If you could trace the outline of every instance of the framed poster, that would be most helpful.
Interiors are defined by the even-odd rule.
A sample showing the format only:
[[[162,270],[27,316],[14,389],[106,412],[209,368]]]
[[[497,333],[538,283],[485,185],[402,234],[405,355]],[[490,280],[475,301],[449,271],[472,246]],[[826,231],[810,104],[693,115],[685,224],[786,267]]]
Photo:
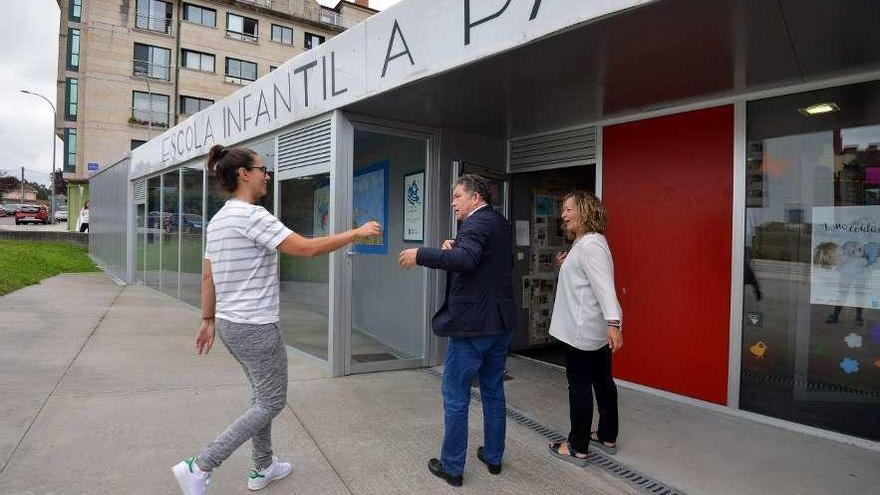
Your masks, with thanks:
[[[353,245],[355,252],[367,254],[387,254],[388,166],[388,160],[385,160],[357,169],[354,174],[352,190],[353,194],[353,211],[352,218],[354,229],[370,221],[377,221],[382,225],[382,235],[360,241]]]
[[[418,171],[404,175],[404,187],[403,238],[404,242],[409,242],[424,243],[425,188],[425,171]]]

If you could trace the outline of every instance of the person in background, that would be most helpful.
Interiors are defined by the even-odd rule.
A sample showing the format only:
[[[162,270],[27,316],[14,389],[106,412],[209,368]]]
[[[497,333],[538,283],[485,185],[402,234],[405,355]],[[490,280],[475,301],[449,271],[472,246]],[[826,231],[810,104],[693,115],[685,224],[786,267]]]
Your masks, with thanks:
[[[273,418],[285,407],[288,384],[287,350],[280,329],[280,299],[277,252],[300,257],[315,257],[339,249],[357,240],[379,235],[382,227],[376,222],[369,222],[356,229],[339,234],[307,239],[293,232],[264,208],[256,204],[268,191],[269,174],[259,155],[251,149],[215,146],[210,149],[207,164],[223,188],[234,196],[213,216],[208,226],[202,272],[202,319],[195,341],[197,354],[207,354],[212,347],[216,330],[228,350],[240,364],[252,387],[251,407],[196,456],[189,457],[171,468],[182,492],[186,495],[205,495],[211,473],[248,439],[252,441],[252,458],[254,466],[246,483],[250,490],[261,490],[271,482],[289,476],[292,465],[273,456],[271,440]],[[197,386],[199,376],[194,372],[192,379]]]
[[[615,291],[612,255],[604,233],[607,221],[604,206],[596,196],[583,190],[568,194],[564,199],[561,216],[566,235],[573,243],[568,253],[559,253],[558,260],[561,264],[549,334],[566,344],[566,373],[569,386],[569,400],[571,429],[567,441],[551,443],[549,448],[551,455],[579,466],[586,466],[589,443],[610,454],[616,453],[618,432],[617,390],[612,375],[611,356],[623,347],[623,336],[621,327],[622,313]],[[593,412],[593,392],[595,388],[600,423],[596,431],[591,431]]]
[[[79,214],[78,218],[77,227],[77,231],[82,233],[89,232],[90,203],[91,202],[87,200],[84,205]]]

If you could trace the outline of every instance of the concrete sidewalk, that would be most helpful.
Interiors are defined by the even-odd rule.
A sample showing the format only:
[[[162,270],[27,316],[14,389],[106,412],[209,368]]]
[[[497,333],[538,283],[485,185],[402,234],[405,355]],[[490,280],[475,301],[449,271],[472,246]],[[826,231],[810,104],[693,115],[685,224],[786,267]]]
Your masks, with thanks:
[[[238,366],[219,342],[209,357],[195,357],[192,342],[199,313],[142,287],[118,287],[102,274],[62,275],[0,298],[0,476],[0,494],[177,494],[169,467],[215,437],[248,406],[249,390]],[[265,493],[337,494],[448,493],[574,493],[647,494],[596,465],[581,469],[556,460],[546,453],[546,439],[531,429],[509,422],[505,468],[501,476],[490,476],[475,457],[475,447],[481,444],[480,404],[472,402],[470,448],[464,488],[453,489],[426,471],[426,459],[437,456],[443,427],[438,379],[422,369],[330,379],[322,370],[292,356],[288,406],[277,419],[273,433],[276,453],[294,461],[294,477],[271,485]],[[690,494],[837,493],[880,494],[880,457],[876,452],[819,439],[638,392],[621,389],[621,463]],[[510,359],[509,405],[557,432],[567,430],[565,374],[521,359]],[[249,464],[249,446],[238,450],[215,474],[209,494],[247,493],[245,485]]]

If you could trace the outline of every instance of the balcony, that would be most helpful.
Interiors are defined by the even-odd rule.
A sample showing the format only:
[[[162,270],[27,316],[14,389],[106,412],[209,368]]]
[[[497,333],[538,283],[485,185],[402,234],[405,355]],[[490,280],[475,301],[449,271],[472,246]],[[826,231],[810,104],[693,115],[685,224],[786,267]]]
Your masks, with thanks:
[[[164,65],[150,62],[145,60],[136,60],[132,60],[133,67],[132,76],[139,78],[147,78],[162,81],[171,81],[172,67],[168,65]]]
[[[132,107],[131,110],[131,115],[128,121],[129,124],[139,126],[167,128],[172,120],[171,113],[166,111],[145,109]]]
[[[140,13],[135,14],[135,27],[141,29],[160,33],[170,35],[172,34],[172,20],[169,18],[155,17]]]

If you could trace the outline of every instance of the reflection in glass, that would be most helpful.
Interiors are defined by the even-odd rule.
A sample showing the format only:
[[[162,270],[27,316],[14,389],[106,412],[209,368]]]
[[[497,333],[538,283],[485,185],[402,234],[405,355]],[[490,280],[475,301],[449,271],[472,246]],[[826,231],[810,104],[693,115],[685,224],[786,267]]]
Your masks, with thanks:
[[[160,219],[161,211],[161,199],[160,192],[161,180],[159,176],[149,178],[147,183],[146,222],[145,267],[145,275],[144,277],[146,285],[155,289],[159,290],[160,258],[160,243],[161,223]]]
[[[281,326],[287,344],[324,361],[328,360],[329,260],[327,255],[311,258],[301,258],[280,254]],[[280,183],[281,205],[280,220],[295,232],[305,237],[326,235],[329,224],[329,192],[330,188],[329,173],[319,175],[287,180]]]
[[[740,405],[744,409],[880,441],[880,252],[880,202],[877,198],[880,187],[880,109],[869,103],[880,98],[880,84],[876,82],[751,102],[748,106],[747,194],[742,367]],[[821,118],[801,115],[796,109],[817,102],[835,102],[841,110]]]
[[[401,270],[396,256],[403,248],[420,247],[420,243],[403,243],[404,175],[415,170],[425,170],[428,145],[425,140],[356,130],[355,135],[353,190],[354,220],[379,219],[386,233],[384,249],[369,249],[351,258],[352,275],[351,363],[366,363],[423,357],[425,348],[425,270]],[[378,171],[388,171],[384,181]]]
[[[183,200],[181,207],[180,224],[180,299],[194,306],[200,307],[202,254],[203,222],[202,208],[203,190],[203,173],[202,166],[188,167],[182,170]]]
[[[179,170],[175,170],[162,175],[162,209],[160,219],[160,226],[162,233],[162,265],[161,288],[163,292],[175,298],[179,298],[178,283],[179,237],[180,229],[179,206]]]

